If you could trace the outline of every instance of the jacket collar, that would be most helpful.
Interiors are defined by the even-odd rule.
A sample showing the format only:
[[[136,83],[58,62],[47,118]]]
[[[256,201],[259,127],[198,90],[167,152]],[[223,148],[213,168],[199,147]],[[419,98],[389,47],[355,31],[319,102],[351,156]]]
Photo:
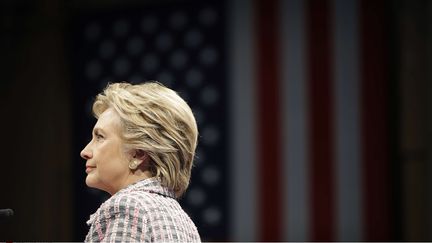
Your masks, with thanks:
[[[164,186],[162,186],[160,178],[152,177],[131,184],[117,192],[117,193],[113,195],[127,193],[131,192],[142,191],[151,193],[155,193],[161,195],[173,198],[175,199],[175,195],[174,191]]]

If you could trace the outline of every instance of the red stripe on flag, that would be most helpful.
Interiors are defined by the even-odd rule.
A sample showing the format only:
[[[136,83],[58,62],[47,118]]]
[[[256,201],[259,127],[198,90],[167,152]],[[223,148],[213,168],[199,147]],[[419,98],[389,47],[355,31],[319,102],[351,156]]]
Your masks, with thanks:
[[[384,17],[386,7],[384,1],[361,1],[360,10],[362,60],[361,64],[361,68],[363,76],[362,87],[362,125],[363,135],[362,140],[364,173],[363,178],[363,183],[365,194],[364,198],[365,226],[365,241],[386,241],[390,240],[390,234],[389,221],[390,217],[389,208],[389,199],[390,195],[389,180],[390,180],[388,132],[388,114],[387,116],[388,98],[388,64],[386,58],[388,55],[386,48],[385,21]]]
[[[335,212],[334,207],[334,166],[333,162],[334,158],[333,125],[334,121],[333,114],[333,103],[332,80],[333,76],[332,71],[332,44],[330,2],[327,0],[309,0],[307,8],[307,23],[309,82],[310,112],[310,128],[311,164],[310,168],[311,178],[311,226],[311,241],[332,241],[334,238]]]
[[[280,120],[279,78],[278,47],[279,47],[277,10],[278,0],[255,0],[256,18],[256,28],[257,49],[256,62],[258,115],[257,119],[258,123],[258,139],[259,149],[257,153],[259,163],[258,178],[260,178],[260,209],[259,220],[261,227],[259,234],[259,239],[263,241],[278,241],[282,239],[282,221],[281,217],[282,213],[281,208],[282,196],[281,179],[281,150],[280,143],[281,137]]]

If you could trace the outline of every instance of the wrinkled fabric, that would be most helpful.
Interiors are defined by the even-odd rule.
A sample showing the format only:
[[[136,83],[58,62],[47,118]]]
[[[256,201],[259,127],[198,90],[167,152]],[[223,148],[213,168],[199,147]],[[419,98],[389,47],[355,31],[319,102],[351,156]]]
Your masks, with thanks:
[[[128,186],[115,194],[101,205],[97,211],[91,215],[87,223],[91,227],[84,241],[89,242],[152,242],[201,242],[199,234],[195,225],[176,200],[174,192],[162,186],[159,179],[155,178],[149,178]]]

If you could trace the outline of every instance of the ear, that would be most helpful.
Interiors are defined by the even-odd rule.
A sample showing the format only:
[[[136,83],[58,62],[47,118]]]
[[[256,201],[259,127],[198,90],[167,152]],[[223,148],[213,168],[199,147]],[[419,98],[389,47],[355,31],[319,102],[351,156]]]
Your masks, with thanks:
[[[138,149],[134,151],[133,157],[134,159],[139,161],[141,165],[142,162],[146,163],[149,157],[147,153],[145,151]]]

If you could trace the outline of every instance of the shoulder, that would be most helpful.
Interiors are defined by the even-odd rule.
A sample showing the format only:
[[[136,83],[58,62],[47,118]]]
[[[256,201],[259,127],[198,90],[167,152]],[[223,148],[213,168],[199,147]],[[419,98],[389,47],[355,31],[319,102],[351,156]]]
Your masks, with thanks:
[[[199,235],[196,227],[175,199],[152,192],[147,191],[129,191],[124,193],[120,193],[113,196],[101,205],[97,215],[91,235],[98,236],[99,232],[105,232],[98,239],[108,239],[105,237],[119,237],[124,235],[143,240],[148,239],[151,241],[199,241]]]
[[[142,201],[139,196],[133,193],[120,193],[114,195],[102,204],[91,220],[91,226],[86,239],[90,241],[94,240],[97,241],[131,241],[129,240],[137,241],[142,234],[142,232],[145,232],[144,227],[148,224],[149,218],[145,208],[142,205]]]
[[[149,199],[147,198],[150,196],[139,193],[134,193],[130,192],[128,193],[121,193],[114,195],[106,201],[101,205],[98,211],[98,215],[100,219],[107,218],[111,218],[115,216],[120,216],[125,215],[136,214],[138,209],[142,215],[146,209],[145,204],[148,204]]]

